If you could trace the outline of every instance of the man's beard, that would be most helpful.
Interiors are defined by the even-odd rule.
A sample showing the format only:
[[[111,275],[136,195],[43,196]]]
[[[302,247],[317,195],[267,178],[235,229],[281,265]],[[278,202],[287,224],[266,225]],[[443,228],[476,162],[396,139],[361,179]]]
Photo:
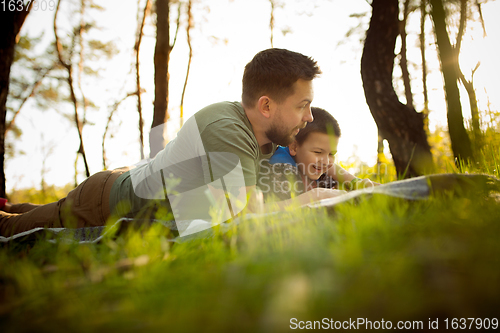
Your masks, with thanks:
[[[302,128],[305,126],[298,126],[294,128],[290,131],[287,131],[282,127],[274,123],[265,133],[268,139],[272,142],[281,146],[287,146],[292,143],[295,139],[295,131],[300,128]]]

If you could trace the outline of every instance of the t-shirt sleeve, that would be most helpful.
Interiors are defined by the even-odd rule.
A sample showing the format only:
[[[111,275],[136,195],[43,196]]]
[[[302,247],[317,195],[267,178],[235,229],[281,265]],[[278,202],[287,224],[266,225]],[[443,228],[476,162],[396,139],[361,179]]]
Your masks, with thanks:
[[[238,163],[240,163],[243,175],[245,186],[251,186],[256,185],[257,179],[257,164],[259,148],[248,130],[239,124],[232,122],[228,119],[220,119],[206,126],[204,130],[200,133],[207,157],[202,161],[205,180],[208,183],[226,175],[236,168],[238,168]]]

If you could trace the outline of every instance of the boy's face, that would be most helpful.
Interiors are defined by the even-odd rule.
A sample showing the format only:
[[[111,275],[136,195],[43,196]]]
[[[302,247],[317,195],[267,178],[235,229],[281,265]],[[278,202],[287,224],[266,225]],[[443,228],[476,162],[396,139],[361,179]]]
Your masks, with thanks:
[[[312,180],[316,180],[330,168],[333,166],[334,161],[334,157],[336,153],[339,140],[339,137],[317,132],[308,133],[306,140],[299,146],[297,142],[295,141],[289,146],[291,155],[294,156],[300,172]]]

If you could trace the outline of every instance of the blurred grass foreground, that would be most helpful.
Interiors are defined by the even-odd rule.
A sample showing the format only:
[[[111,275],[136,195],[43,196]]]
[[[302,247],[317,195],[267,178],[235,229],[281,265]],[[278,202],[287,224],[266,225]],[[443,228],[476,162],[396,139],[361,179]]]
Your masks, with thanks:
[[[423,329],[428,330],[431,321],[439,319],[439,328],[444,329],[446,318],[450,329],[452,318],[499,318],[500,300],[500,201],[498,193],[464,193],[460,196],[443,194],[419,202],[379,196],[339,205],[334,208],[296,209],[259,219],[248,216],[239,225],[229,229],[215,227],[213,236],[174,243],[168,229],[160,225],[128,230],[117,237],[107,236],[98,244],[38,241],[31,247],[20,247],[10,244],[0,249],[0,332],[90,331],[255,332],[290,331],[299,322],[332,320],[337,321],[355,320],[391,321],[394,329],[398,321],[423,323]]]

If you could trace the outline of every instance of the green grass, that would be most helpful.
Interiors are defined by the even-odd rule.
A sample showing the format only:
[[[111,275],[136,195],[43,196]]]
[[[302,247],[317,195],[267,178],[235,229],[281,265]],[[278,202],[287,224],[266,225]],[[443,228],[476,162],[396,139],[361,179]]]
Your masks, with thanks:
[[[414,202],[375,196],[355,204],[344,204],[331,211],[323,209],[291,210],[282,214],[262,219],[247,218],[236,228],[226,231],[216,227],[214,237],[178,243],[169,242],[171,235],[163,227],[157,226],[108,238],[96,245],[38,242],[31,248],[0,248],[0,332],[60,331],[88,331],[257,332],[289,331],[290,319],[307,320],[368,318],[373,321],[422,321],[427,329],[429,320],[439,318],[441,329],[446,318],[498,318],[500,306],[500,200],[495,196],[451,197],[442,195],[426,201]]]

